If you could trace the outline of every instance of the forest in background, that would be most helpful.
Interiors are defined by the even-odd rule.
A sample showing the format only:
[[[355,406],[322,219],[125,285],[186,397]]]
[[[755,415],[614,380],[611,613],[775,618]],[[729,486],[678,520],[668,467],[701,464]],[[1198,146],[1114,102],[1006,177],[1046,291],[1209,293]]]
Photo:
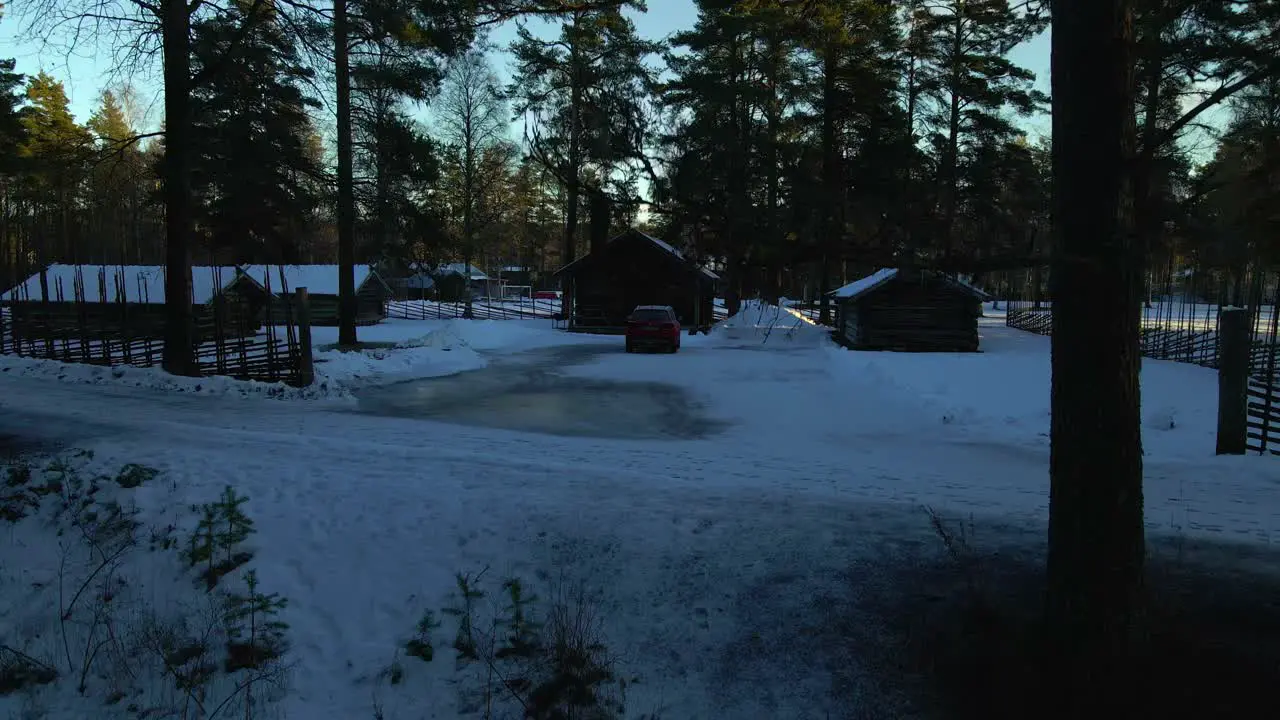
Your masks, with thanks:
[[[697,0],[697,25],[660,40],[639,37],[630,17],[647,9],[642,2],[460,4],[419,0],[349,0],[346,20],[351,212],[341,213],[340,174],[318,128],[329,124],[336,73],[334,11],[299,0],[199,2],[189,14],[190,131],[191,263],[335,262],[342,216],[351,216],[355,259],[392,266],[468,260],[487,270],[506,264],[552,271],[625,227],[636,224],[722,271],[730,306],[745,295],[814,297],[844,279],[881,266],[913,263],[976,276],[1045,265],[1049,241],[1050,175],[1048,142],[1028,140],[1022,120],[1049,107],[1030,72],[1007,59],[1012,48],[1045,31],[1047,7],[996,0]],[[1136,229],[1151,267],[1219,269],[1236,278],[1276,262],[1277,126],[1280,116],[1273,3],[1154,0],[1137,3],[1134,118],[1141,146],[1133,163]],[[77,124],[58,80],[9,61],[0,64],[0,277],[7,286],[46,262],[165,263],[164,133],[141,133],[135,90],[106,88],[89,122]],[[501,86],[484,38],[491,27],[532,17],[560,24],[558,32],[536,34],[521,26],[511,47],[515,78]],[[5,19],[46,37],[90,6],[75,0],[52,0]],[[140,18],[132,55],[155,55],[162,35],[159,19],[125,2],[120,16]],[[523,122],[522,138],[509,131],[513,119]]]

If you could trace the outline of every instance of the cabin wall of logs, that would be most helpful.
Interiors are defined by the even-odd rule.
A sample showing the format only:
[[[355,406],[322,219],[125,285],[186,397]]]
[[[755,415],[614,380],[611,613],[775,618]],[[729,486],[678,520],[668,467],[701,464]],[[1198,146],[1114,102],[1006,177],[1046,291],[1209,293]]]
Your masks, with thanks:
[[[981,314],[981,299],[962,286],[952,284],[941,278],[904,277],[893,279],[857,297],[839,300],[837,329],[846,344],[857,349],[920,352],[977,352],[979,347],[977,321]]]

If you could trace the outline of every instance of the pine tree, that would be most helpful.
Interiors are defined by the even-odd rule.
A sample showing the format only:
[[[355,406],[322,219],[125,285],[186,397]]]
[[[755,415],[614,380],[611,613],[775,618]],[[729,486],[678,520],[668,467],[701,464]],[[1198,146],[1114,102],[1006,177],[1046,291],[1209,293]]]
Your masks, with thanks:
[[[1280,62],[1275,61],[1280,48],[1280,7],[1273,3],[1222,3],[1209,0],[1141,0],[1135,3],[1135,71],[1138,86],[1135,98],[1139,143],[1132,179],[1135,202],[1135,230],[1152,265],[1160,252],[1171,250],[1163,231],[1177,203],[1171,192],[1180,175],[1185,176],[1190,162],[1179,141],[1203,113],[1280,75]],[[1239,279],[1244,276],[1244,267],[1237,261],[1233,270]],[[1237,300],[1243,289],[1237,285]]]
[[[90,248],[93,260],[100,262],[119,262],[134,261],[140,251],[144,225],[154,221],[155,215],[149,201],[149,184],[154,184],[154,175],[135,139],[138,132],[133,128],[122,104],[112,90],[103,90],[98,105],[86,126],[97,139],[97,150],[86,187],[94,247]]]
[[[311,125],[307,110],[319,104],[301,90],[312,73],[301,65],[294,40],[271,5],[242,0],[225,14],[196,23],[194,30],[194,66],[198,72],[216,64],[218,68],[193,94],[196,162],[192,188],[200,199],[197,218],[212,247],[229,249],[233,262],[295,262],[318,198],[311,194],[313,187],[297,179],[320,174],[306,148]]]
[[[25,144],[26,125],[23,119],[24,111],[24,97],[21,91],[25,82],[25,77],[15,72],[15,60],[0,60],[0,175],[9,175],[16,171],[18,164],[19,148]]]
[[[27,106],[22,118],[25,134],[24,142],[19,146],[19,156],[25,161],[24,186],[29,200],[43,219],[47,237],[53,237],[53,242],[44,247],[43,262],[62,261],[74,262],[81,259],[80,239],[74,231],[77,225],[73,216],[75,193],[87,170],[93,146],[90,132],[74,120],[63,85],[43,71],[28,80],[26,90]]]
[[[684,207],[676,209],[679,224],[699,235],[699,252],[725,260],[726,306],[731,315],[737,312],[743,288],[744,267],[750,254],[756,223],[750,162],[761,134],[756,124],[754,108],[756,98],[754,52],[757,24],[749,13],[734,12],[736,4],[722,0],[698,0],[699,17],[694,29],[672,36],[673,51],[666,60],[674,79],[664,86],[664,100],[685,116],[673,138],[676,155],[669,177],[671,198]]]
[[[985,141],[1004,140],[1020,134],[1007,113],[1030,114],[1047,100],[1032,88],[1034,74],[1008,60],[1008,52],[1043,29],[1044,20],[1003,0],[924,0],[914,6],[912,47],[921,53],[915,72],[919,118],[930,131],[928,138],[937,163],[939,249],[945,258],[956,252],[955,223],[962,206],[965,175],[979,146]]]
[[[92,114],[87,124],[88,129],[94,133],[100,143],[110,145],[120,144],[132,137],[134,133],[125,114],[124,110],[114,93],[110,90],[104,90],[100,95],[99,106]]]
[[[511,49],[518,65],[510,89],[517,113],[528,117],[525,139],[531,154],[563,183],[566,193],[561,262],[568,263],[577,256],[580,214],[583,197],[597,196],[597,227],[606,216],[599,212],[613,174],[624,161],[643,158],[646,140],[645,104],[652,80],[643,60],[660,49],[658,45],[638,38],[633,23],[621,12],[625,8],[645,10],[643,2],[629,0],[599,8],[576,8],[564,13],[560,33],[554,40],[542,40],[522,27]]]
[[[24,76],[14,72],[15,64],[14,60],[0,60],[0,283],[9,288],[19,281],[24,270],[20,261],[25,254],[25,239],[19,228],[20,208],[18,174],[22,166],[19,150],[25,143],[26,126],[23,120],[23,96],[19,93],[24,83]]]
[[[451,66],[442,95],[436,107],[440,134],[448,149],[444,159],[452,166],[458,181],[456,199],[458,237],[468,275],[476,253],[477,235],[496,219],[491,210],[498,183],[505,177],[505,164],[494,159],[494,151],[506,140],[509,112],[496,78],[483,54],[473,50],[458,58]],[[465,296],[464,318],[472,317],[472,297],[469,291]]]
[[[464,48],[470,41],[474,26],[474,6],[438,0],[416,2],[405,0],[358,0],[349,4],[347,0],[335,0],[332,13],[337,117],[337,220],[339,260],[339,345],[350,346],[357,344],[354,275],[356,244],[357,205],[354,171],[353,77],[366,72],[375,80],[364,85],[376,91],[379,106],[392,110],[398,97],[425,98],[432,84],[424,81],[434,75],[434,62]],[[374,60],[361,62],[362,53]]]

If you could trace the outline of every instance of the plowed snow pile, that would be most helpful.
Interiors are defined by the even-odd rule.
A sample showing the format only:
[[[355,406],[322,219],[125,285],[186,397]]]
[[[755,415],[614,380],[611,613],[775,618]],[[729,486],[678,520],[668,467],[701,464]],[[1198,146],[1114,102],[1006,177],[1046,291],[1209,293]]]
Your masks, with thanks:
[[[827,331],[787,309],[759,300],[747,300],[742,303],[738,313],[715,325],[710,332],[710,338],[713,344],[723,347],[811,347],[821,345],[828,337]]]

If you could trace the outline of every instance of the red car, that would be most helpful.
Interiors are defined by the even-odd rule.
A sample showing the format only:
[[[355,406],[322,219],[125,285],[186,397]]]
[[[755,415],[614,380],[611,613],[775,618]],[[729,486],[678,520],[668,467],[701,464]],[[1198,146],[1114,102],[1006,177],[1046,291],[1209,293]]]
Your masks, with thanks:
[[[537,291],[533,294],[533,298],[539,300],[552,300],[560,298],[560,291],[545,290]]]
[[[674,310],[671,306],[643,305],[635,308],[627,321],[626,336],[626,350],[629,354],[640,348],[662,349],[670,353],[676,353],[680,347],[680,325]]]

